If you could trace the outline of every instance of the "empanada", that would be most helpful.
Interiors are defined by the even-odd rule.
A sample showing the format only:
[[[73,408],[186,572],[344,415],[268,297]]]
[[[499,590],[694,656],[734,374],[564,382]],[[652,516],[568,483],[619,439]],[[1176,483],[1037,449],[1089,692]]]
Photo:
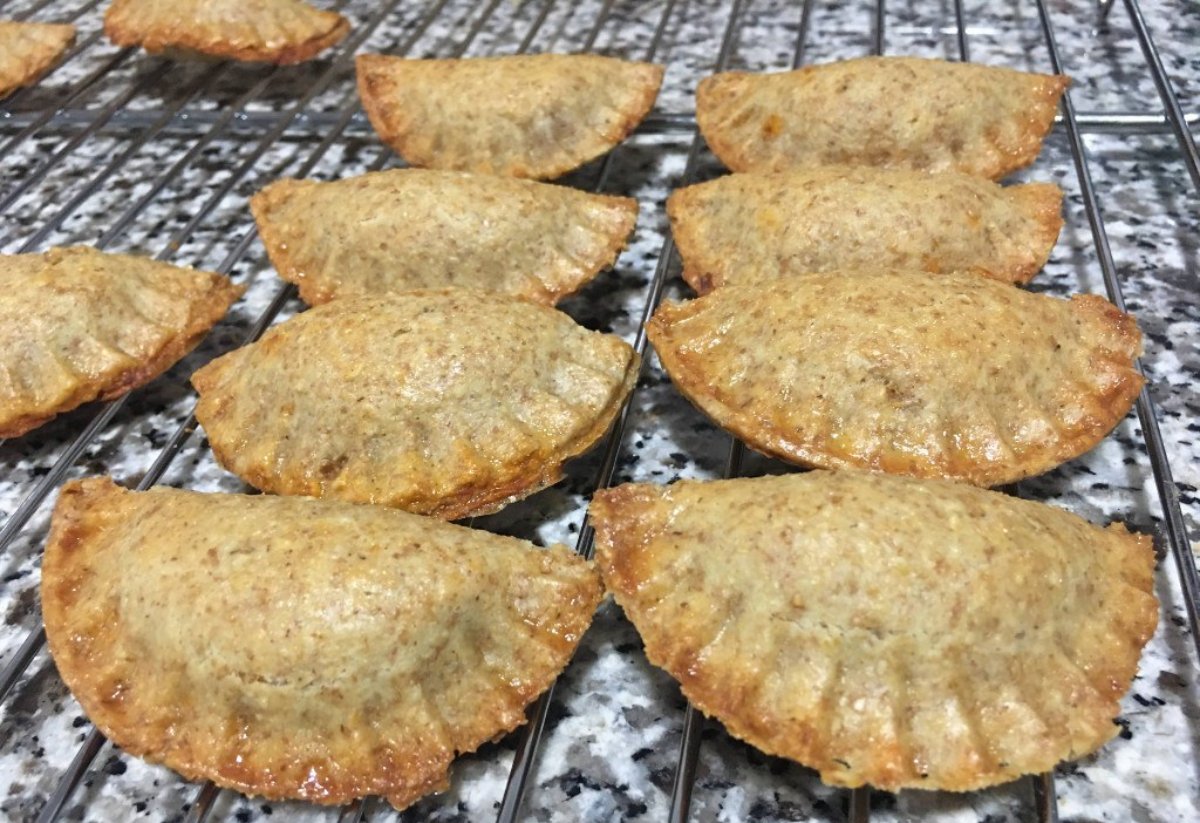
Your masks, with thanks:
[[[304,300],[313,306],[335,298],[452,286],[496,290],[550,305],[575,291],[616,260],[636,222],[637,204],[634,199],[585,193],[569,188],[487,175],[399,168],[328,183],[286,179],[272,184],[251,198],[251,208],[273,264],[284,279],[297,284]]]
[[[1067,77],[1036,74],[977,64],[907,57],[866,57],[773,74],[721,73],[702,80],[697,91],[697,121],[707,143],[720,160],[733,171],[771,171],[832,164],[855,164],[936,171],[954,170],[995,179],[1033,162],[1053,121],[1059,100],[1069,81]]]
[[[320,10],[300,0],[114,0],[105,17],[105,34],[119,46],[140,46],[150,53],[177,50],[242,61],[260,61],[278,64],[292,64],[308,60],[341,40],[349,32],[349,21],[340,14]]]
[[[383,508],[297,498],[192,493],[163,488],[140,493],[125,491],[105,478],[68,482],[60,493],[43,565],[42,602],[48,643],[60,674],[94,724],[125,751],[166,765],[190,779],[206,779],[247,794],[334,804],[377,793],[399,808],[447,785],[447,770],[456,753],[468,752],[525,722],[524,707],[548,687],[572,655],[602,595],[595,569],[562,546],[542,551],[528,543]]]
[[[75,38],[75,26],[67,24],[51,24],[19,22],[8,20],[0,20],[0,100],[18,88],[32,84],[56,65]]]
[[[1140,653],[1157,624],[1152,540],[1116,525],[1104,530],[1055,508],[961,485],[850,472],[795,475],[661,486],[631,484],[596,493],[590,512],[596,531],[596,553],[605,584],[643,637],[648,658],[680,681],[684,694],[704,713],[719,719],[733,735],[770,754],[782,755],[819,770],[823,782],[845,786],[970,790],[1049,770],[1059,761],[1087,755],[1115,735],[1119,699],[1129,687]]]
[[[739,285],[787,275],[866,267],[893,267],[937,272],[968,271],[1015,283],[1027,283],[1047,260],[1060,231],[1062,190],[1052,184],[1028,184],[1003,188],[982,178],[951,172],[938,174],[864,167],[830,166],[769,174],[735,174],[675,191],[667,201],[672,231],[684,263],[683,278],[701,294],[725,284]]]
[[[183,268],[141,257],[103,253],[90,248],[74,247],[33,254],[0,255],[0,438],[19,436],[61,413],[93,400],[114,398],[152,380],[187,354],[244,290],[218,274]]]
[[[411,165],[534,178],[552,178],[576,168],[613,148],[636,127],[654,105],[663,75],[663,67],[589,54],[544,54],[462,59],[411,59],[364,53],[356,57],[359,95],[376,133]]]
[[[260,342],[226,355],[196,372],[192,380],[200,394],[196,413],[221,464],[255,487],[274,493],[328,497],[387,505],[450,519],[493,512],[560,479],[564,461],[586,451],[606,432],[636,380],[640,360],[632,348],[615,336],[587,331],[554,309],[493,293],[462,289],[334,300],[269,331]]]
[[[1144,381],[1132,363],[1142,348],[1135,320],[1096,295],[1078,295],[1069,300],[1028,293],[996,281],[971,275],[883,270],[806,275],[749,286],[727,286],[689,303],[664,305],[648,323],[649,338],[678,389],[718,423],[756,449],[795,463],[832,468],[855,467],[922,477],[946,477],[985,486],[1001,485],[1040,473],[1091,449],[1129,410]]]

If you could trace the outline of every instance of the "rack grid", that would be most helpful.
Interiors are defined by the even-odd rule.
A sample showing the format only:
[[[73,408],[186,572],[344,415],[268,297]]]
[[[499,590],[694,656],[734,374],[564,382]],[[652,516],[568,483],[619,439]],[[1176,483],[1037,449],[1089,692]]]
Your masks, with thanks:
[[[621,332],[645,352],[644,322],[666,295],[679,295],[675,249],[660,217],[664,191],[716,174],[690,110],[690,92],[699,76],[725,68],[783,69],[836,56],[892,52],[889,27],[906,46],[963,61],[982,49],[988,63],[1010,37],[1021,35],[1025,69],[1085,73],[1084,91],[1095,88],[1097,63],[1065,64],[1057,39],[1070,30],[1074,41],[1135,43],[1145,59],[1137,89],[1150,82],[1162,107],[1077,110],[1069,92],[1045,158],[1029,174],[1075,172],[1063,242],[1072,251],[1041,287],[1056,292],[1102,289],[1117,306],[1146,307],[1147,283],[1119,271],[1100,202],[1104,185],[1093,181],[1096,153],[1119,154],[1101,133],[1157,143],[1145,151],[1158,163],[1186,168],[1192,206],[1200,194],[1200,169],[1187,110],[1137,0],[1124,0],[1127,24],[1113,18],[1112,1],[1097,7],[1071,3],[963,4],[923,12],[874,0],[830,7],[815,0],[612,0],[578,3],[532,0],[330,3],[355,18],[351,34],[325,59],[296,68],[174,63],[108,45],[99,30],[100,0],[6,3],[0,15],[78,23],[81,35],[62,66],[38,87],[16,93],[0,109],[0,249],[26,252],[69,241],[144,251],[244,278],[252,291],[197,352],[155,384],[115,401],[68,414],[28,438],[0,443],[0,500],[15,501],[0,529],[7,625],[0,639],[1,768],[10,789],[4,812],[14,819],[107,819],[105,785],[131,770],[145,784],[175,783],[166,802],[145,801],[139,813],[192,820],[252,819],[264,806],[206,785],[190,789],[168,772],[123,759],[81,718],[52,671],[36,606],[37,555],[55,490],[67,477],[119,469],[141,489],[158,483],[239,491],[239,484],[219,475],[197,430],[185,377],[201,362],[248,341],[297,310],[293,289],[270,276],[245,207],[245,197],[277,176],[336,177],[389,167],[397,160],[372,137],[352,89],[352,55],[361,50],[420,56],[590,50],[667,63],[670,72],[656,114],[622,147],[564,181],[582,188],[638,194],[644,216],[628,259],[565,307],[585,324]],[[639,388],[596,453],[572,468],[565,488],[475,524],[539,540],[569,542],[590,557],[593,536],[583,511],[590,492],[628,478],[662,480],[663,467],[683,463],[682,473],[709,475],[780,470],[707,426],[672,391],[650,357]],[[1088,473],[1116,455],[1136,475],[1125,488],[1080,491],[1081,480],[1063,471],[1030,484],[1029,494],[1156,528],[1172,559],[1160,576],[1165,645],[1176,653],[1180,714],[1200,717],[1196,688],[1199,583],[1170,454],[1191,445],[1146,389],[1137,400],[1137,423],[1124,423],[1113,446],[1080,461]],[[615,786],[626,805],[604,804],[563,818],[723,819],[736,795],[702,758],[722,737],[644,662],[619,616],[608,606],[598,619],[607,635],[580,650],[594,668],[618,659],[648,681],[665,728],[641,759],[662,761],[644,786]],[[531,707],[530,722],[503,742],[455,766],[467,773],[447,797],[419,803],[401,819],[550,819],[555,807],[541,774],[549,762],[586,788],[589,757],[571,749],[554,689]],[[794,809],[768,801],[759,819],[883,819],[977,808],[970,798],[911,807],[883,793],[833,791],[797,767],[780,765],[725,740],[722,747],[801,788]],[[1058,820],[1058,798],[1074,803],[1078,773],[1039,776],[982,797],[981,804],[1016,819]],[[1196,320],[1193,214],[1169,204],[1160,217],[1178,239],[1191,292],[1189,323]],[[68,757],[45,765],[28,784],[2,752],[24,756],[55,735]],[[596,708],[607,697],[578,659],[565,675],[571,705]],[[370,800],[322,814],[298,804],[273,804],[292,815],[345,821],[381,818],[386,810]],[[641,442],[662,437],[663,419],[689,446],[632,467]],[[1171,729],[1193,760],[1198,719]],[[1164,801],[1151,819],[1186,819],[1174,804]],[[1194,397],[1184,385],[1168,401],[1189,412]],[[1191,350],[1200,343],[1194,322],[1179,340]],[[1166,349],[1152,336],[1148,365]],[[1176,461],[1174,469],[1193,477],[1194,466]],[[1184,22],[1200,32],[1200,12]],[[566,750],[579,763],[553,761]],[[1188,514],[1197,511],[1186,485]],[[476,783],[485,801],[469,798]]]

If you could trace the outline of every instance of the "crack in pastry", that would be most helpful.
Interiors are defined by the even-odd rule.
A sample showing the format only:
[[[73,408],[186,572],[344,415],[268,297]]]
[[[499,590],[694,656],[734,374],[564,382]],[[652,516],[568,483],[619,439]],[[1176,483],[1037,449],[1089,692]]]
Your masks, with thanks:
[[[797,167],[852,164],[938,171],[953,170],[994,179],[1033,163],[1052,125],[1059,101],[1069,81],[1066,77],[1021,72],[999,67],[911,57],[865,57],[772,74],[722,73],[702,79],[697,91],[697,122],[709,146],[721,161],[733,171],[778,171]]]
[[[86,402],[112,399],[153,380],[185,356],[244,291],[223,275],[180,267],[142,257],[103,253],[87,247],[71,247],[30,254],[0,255],[0,437],[17,437]]]
[[[220,464],[261,490],[376,503],[449,519],[489,513],[560,480],[564,461],[587,451],[609,429],[637,378],[640,359],[630,346],[615,336],[588,331],[552,308],[484,291],[452,289],[331,301],[272,329],[260,341],[216,360],[194,374],[193,382],[200,394],[196,412]]]
[[[48,644],[60,674],[93,723],[122,750],[172,768],[190,780],[206,779],[247,794],[335,804],[379,794],[399,809],[446,786],[452,759],[525,723],[525,709],[565,668],[603,594],[594,568],[561,545],[544,551],[521,541],[384,508],[298,498],[195,493],[163,488],[134,493],[99,478],[67,483],[60,492],[43,565],[42,599]]]
[[[560,176],[607,152],[625,138],[652,109],[664,74],[661,66],[587,54],[544,54],[462,59],[412,59],[364,53],[356,58],[359,94],[368,117],[379,136],[411,165],[544,179]]]
[[[564,187],[494,176],[400,168],[327,183],[286,179],[271,184],[251,198],[251,207],[273,264],[284,279],[297,284],[304,300],[313,306],[340,297],[390,293],[424,288],[467,287],[498,291],[550,305],[576,291],[615,262],[635,224],[638,208],[634,199],[586,193]]]
[[[19,88],[33,84],[57,64],[75,38],[76,31],[74,25],[18,22],[9,20],[0,20],[0,100]]]
[[[663,305],[647,325],[649,338],[677,388],[712,419],[757,450],[802,465],[830,468],[857,468],[922,477],[944,477],[983,486],[1002,485],[1044,472],[1091,449],[1126,415],[1145,381],[1132,362],[1141,353],[1141,336],[1134,319],[1097,295],[1077,295],[1067,300],[1027,292],[975,275],[876,270],[801,275],[751,286],[727,286],[689,303]]]
[[[700,294],[725,284],[742,285],[781,276],[868,267],[892,267],[938,272],[967,271],[1014,283],[1026,283],[1045,265],[1061,229],[1062,190],[1052,184],[1037,183],[1003,187],[978,177],[950,172],[936,174],[843,165],[763,174],[734,174],[674,191],[667,202],[672,231],[684,262],[683,278]]]
[[[642,635],[648,660],[672,674],[691,703],[755,748],[816,768],[827,785],[967,791],[1008,781],[1093,752],[1116,734],[1119,702],[1136,672],[1140,652],[1158,624],[1152,540],[1115,524],[1104,530],[1060,509],[958,484],[849,472],[817,472],[799,475],[653,486],[632,484],[597,492],[589,512],[596,529],[596,555],[606,586]]]
[[[105,15],[104,31],[116,46],[141,46],[152,54],[173,51],[251,62],[259,61],[283,65],[306,61],[342,40],[349,31],[349,21],[339,14],[318,9],[300,0],[114,0]]]

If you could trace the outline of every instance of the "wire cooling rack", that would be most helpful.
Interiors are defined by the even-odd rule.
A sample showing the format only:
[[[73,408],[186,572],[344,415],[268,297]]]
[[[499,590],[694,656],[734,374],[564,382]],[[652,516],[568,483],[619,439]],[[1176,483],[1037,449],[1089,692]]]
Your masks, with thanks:
[[[1038,777],[974,794],[844,792],[822,786],[811,772],[744,747],[685,705],[674,684],[644,660],[636,635],[614,607],[606,605],[557,687],[531,707],[527,726],[455,764],[452,789],[397,816],[404,820],[1059,820],[1197,820],[1197,577],[1188,532],[1196,533],[1197,396],[1189,381],[1200,373],[1196,248],[1200,163],[1190,131],[1200,78],[1200,9],[1147,2],[1150,24],[1137,3],[986,2],[895,5],[754,0],[334,2],[354,23],[347,40],[317,61],[290,68],[168,61],[107,44],[100,1],[41,0],[0,5],[3,17],[77,23],[81,32],[65,63],[39,85],[0,103],[0,248],[11,253],[81,242],[221,271],[250,286],[247,295],[196,352],[162,378],[122,399],[78,410],[21,439],[0,442],[0,601],[7,617],[0,631],[0,781],[6,788],[0,813],[12,820],[375,820],[397,815],[373,799],[331,811],[301,804],[269,804],[185,781],[118,752],[93,729],[60,683],[46,652],[37,601],[38,562],[55,490],[69,477],[108,472],[139,489],[162,483],[205,490],[245,490],[215,464],[191,413],[195,399],[185,379],[196,366],[255,337],[299,308],[293,290],[272,276],[246,208],[247,196],[279,176],[332,179],[398,164],[372,135],[354,95],[352,55],[363,50],[425,57],[586,50],[664,63],[669,69],[657,109],[625,145],[563,181],[581,188],[637,196],[643,211],[633,243],[618,265],[562,307],[587,326],[620,333],[644,351],[643,324],[664,296],[685,297],[662,209],[670,189],[720,173],[695,130],[691,93],[699,77],[721,69],[773,70],[870,53],[917,54],[1068,73],[1076,79],[1042,157],[1023,179],[1052,179],[1067,189],[1067,228],[1038,288],[1054,293],[1098,291],[1137,314],[1147,336],[1146,370],[1151,382],[1131,418],[1090,455],[1022,486],[1021,494],[1071,508],[1097,521],[1121,518],[1160,537],[1163,619],[1122,713],[1120,738],[1093,757]],[[567,482],[475,525],[543,542],[565,542],[590,555],[592,536],[583,512],[593,489],[630,479],[653,482],[785,470],[729,441],[675,394],[652,356],[633,398],[597,452],[571,466]]]

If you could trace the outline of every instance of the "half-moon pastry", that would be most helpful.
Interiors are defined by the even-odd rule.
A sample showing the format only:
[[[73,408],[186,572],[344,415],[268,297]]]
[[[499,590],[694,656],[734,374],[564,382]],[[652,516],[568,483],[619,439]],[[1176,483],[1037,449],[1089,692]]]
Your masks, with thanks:
[[[993,66],[909,57],[866,57],[771,74],[723,73],[704,78],[697,90],[697,122],[712,151],[733,171],[769,171],[834,164],[853,164],[937,171],[955,170],[994,179],[1033,163],[1053,122],[1057,105],[1069,81],[1066,77],[1021,72]]]
[[[67,24],[51,24],[19,22],[8,20],[0,20],[0,100],[18,88],[32,84],[57,64],[75,37],[75,26]]]
[[[725,284],[740,285],[780,276],[868,267],[892,267],[936,272],[967,271],[1014,283],[1026,283],[1044,266],[1060,232],[1062,191],[1055,185],[1037,183],[1004,188],[982,178],[951,172],[938,174],[864,167],[830,166],[768,174],[735,174],[675,191],[667,201],[672,231],[684,263],[683,278],[701,294]]]
[[[269,331],[261,341],[221,357],[195,373],[193,382],[200,394],[196,412],[219,462],[251,485],[271,493],[325,497],[387,505],[451,520],[491,512],[560,480],[564,461],[587,451],[606,432],[636,380],[640,361],[633,349],[615,336],[588,331],[552,308],[488,292],[462,289],[336,300],[313,309]]]
[[[1104,530],[1055,508],[961,485],[857,473],[813,472],[801,475],[659,486],[627,485],[598,493],[591,506],[598,562],[607,587],[638,629],[650,661],[670,672],[694,706],[721,721],[731,734],[768,753],[788,757],[818,770],[827,785],[967,791],[1050,770],[1060,761],[1085,756],[1114,736],[1120,698],[1129,688],[1142,649],[1157,625],[1152,540],[1115,525]]]
[[[1082,294],[1067,300],[1026,292],[976,275],[882,270],[805,275],[751,286],[727,286],[689,303],[664,305],[648,323],[649,338],[678,389],[718,423],[757,450],[798,464],[830,468],[859,468],[922,477],[942,477],[987,486],[1007,484],[1045,471],[1092,448],[1127,414],[1144,381],[1132,362],[1141,352],[1141,336],[1133,319],[1099,296]]]
[[[494,176],[400,168],[327,183],[286,179],[273,183],[252,197],[250,204],[271,260],[283,278],[298,285],[303,299],[312,306],[340,297],[388,293],[426,288],[465,287],[493,290],[551,305],[572,293],[615,262],[636,222],[637,205],[634,199],[591,194],[564,187]]]
[[[333,804],[379,794],[399,809],[445,786],[452,758],[525,723],[524,707],[549,686],[573,653],[601,597],[600,580],[591,566],[562,546],[542,551],[525,542],[383,508],[297,498],[193,493],[164,488],[138,493],[124,491],[105,478],[68,482],[60,493],[43,565],[42,602],[48,643],[59,672],[93,723],[124,751],[166,765],[190,779],[206,779],[247,794]]]
[[[637,126],[654,105],[664,72],[661,66],[587,54],[543,54],[461,59],[411,59],[363,53],[356,58],[359,93],[366,113],[380,138],[412,165],[541,179],[557,177],[611,150]]]
[[[90,248],[74,247],[33,254],[0,255],[0,438],[15,437],[36,428],[57,415],[91,401],[112,399],[152,380],[187,354],[223,315],[243,290],[223,275],[184,268],[136,256],[103,253]]]
[[[105,17],[105,34],[119,46],[139,46],[154,54],[169,50],[194,53],[235,60],[290,64],[306,61],[343,39],[349,30],[349,21],[340,14],[320,10],[300,0],[114,0]]]

